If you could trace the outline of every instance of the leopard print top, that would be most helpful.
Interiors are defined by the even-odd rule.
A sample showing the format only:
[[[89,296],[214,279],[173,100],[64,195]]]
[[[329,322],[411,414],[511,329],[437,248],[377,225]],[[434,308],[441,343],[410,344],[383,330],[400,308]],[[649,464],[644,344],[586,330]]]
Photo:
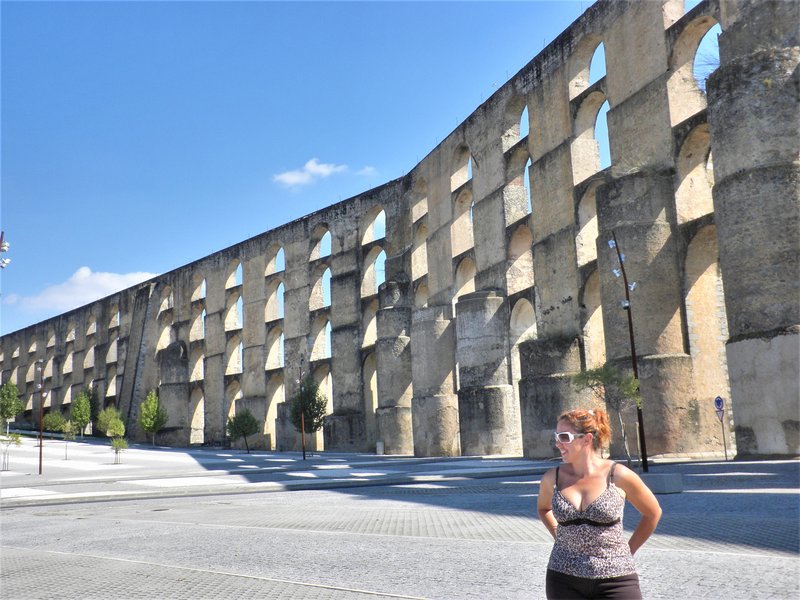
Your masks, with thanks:
[[[606,489],[582,512],[562,495],[558,487],[558,467],[552,501],[552,512],[558,524],[555,543],[549,560],[548,569],[578,577],[593,579],[615,577],[636,573],[635,564],[623,532],[622,519],[625,501],[613,482],[613,472],[616,465],[612,463]]]

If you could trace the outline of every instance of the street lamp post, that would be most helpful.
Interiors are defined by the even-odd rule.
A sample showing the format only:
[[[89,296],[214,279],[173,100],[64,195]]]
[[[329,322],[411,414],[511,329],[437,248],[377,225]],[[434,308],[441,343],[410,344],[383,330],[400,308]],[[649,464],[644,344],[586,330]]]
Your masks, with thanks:
[[[628,283],[627,276],[624,263],[625,255],[621,253],[615,232],[612,232],[613,239],[608,242],[608,245],[616,251],[619,268],[613,270],[615,276],[623,278],[625,295],[625,299],[622,303],[623,310],[626,310],[630,344],[631,360],[634,378],[639,381],[637,358],[633,328],[632,311],[630,300],[630,291],[634,290],[636,286],[635,282]],[[643,472],[649,472],[649,467],[647,455],[645,433],[643,418],[643,413],[640,400],[637,404],[637,415],[640,449],[642,468]]]
[[[305,429],[304,415],[305,411],[304,403],[303,384],[303,375],[302,362],[300,368],[299,390],[300,404],[301,435],[301,443],[303,458],[304,462],[306,459],[306,452]]]
[[[43,407],[46,396],[46,392],[44,390],[44,380],[43,359],[38,359],[36,362],[36,372],[38,376],[38,383],[36,388],[39,393],[40,400],[39,405],[39,467],[38,474],[42,475],[43,455]]]

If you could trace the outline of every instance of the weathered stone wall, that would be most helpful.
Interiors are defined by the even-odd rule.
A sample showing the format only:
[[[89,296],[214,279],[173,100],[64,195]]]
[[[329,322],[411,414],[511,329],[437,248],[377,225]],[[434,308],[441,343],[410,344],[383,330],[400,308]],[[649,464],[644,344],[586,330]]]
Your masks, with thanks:
[[[310,448],[422,455],[497,454],[553,455],[550,432],[560,411],[592,402],[571,384],[570,376],[608,361],[627,370],[632,361],[622,282],[612,274],[617,258],[605,241],[616,235],[632,281],[631,309],[650,454],[721,452],[723,439],[712,403],[717,394],[728,399],[726,435],[735,425],[737,451],[744,454],[797,454],[800,345],[798,153],[798,3],[763,0],[706,0],[685,14],[682,0],[640,1],[605,0],[596,3],[427,155],[408,175],[86,306],[3,337],[0,343],[1,380],[17,382],[28,409],[22,420],[36,419],[35,364],[42,360],[48,410],[68,410],[72,397],[90,385],[123,412],[131,437],[144,439],[135,421],[146,392],[157,388],[171,418],[159,440],[171,444],[228,444],[224,423],[238,411],[249,409],[264,426],[250,446],[297,451],[302,444],[289,419],[288,403],[301,377],[312,374],[330,399],[324,432],[307,437]],[[722,26],[720,66],[708,81],[708,100],[691,68],[700,39],[717,22]],[[602,169],[595,123],[606,101],[611,165]],[[589,65],[602,42],[607,74],[590,80]],[[621,418],[633,426],[630,409]]]

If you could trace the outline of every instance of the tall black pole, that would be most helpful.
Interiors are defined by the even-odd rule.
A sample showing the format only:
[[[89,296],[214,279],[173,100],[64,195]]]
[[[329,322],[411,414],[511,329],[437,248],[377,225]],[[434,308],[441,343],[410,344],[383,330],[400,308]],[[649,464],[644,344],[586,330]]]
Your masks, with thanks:
[[[41,475],[43,468],[43,406],[45,398],[44,385],[44,375],[43,360],[39,359],[37,362],[37,368],[39,379],[39,394],[40,400],[39,423],[39,465],[38,474]]]
[[[299,382],[300,388],[299,394],[300,394],[301,422],[301,444],[302,448],[303,460],[305,462],[306,458],[305,425],[304,417],[305,409],[304,403],[303,382],[303,377],[302,362],[300,368],[300,378]]]
[[[627,315],[632,366],[634,378],[639,382],[637,358],[633,328],[632,311],[632,307],[630,301],[629,287],[623,259],[616,237],[615,232],[612,232],[615,248],[623,280],[625,293],[625,308]],[[643,413],[640,400],[637,404],[637,416],[640,446],[640,450],[643,472],[649,472],[649,467],[647,455],[645,434],[643,418]]]

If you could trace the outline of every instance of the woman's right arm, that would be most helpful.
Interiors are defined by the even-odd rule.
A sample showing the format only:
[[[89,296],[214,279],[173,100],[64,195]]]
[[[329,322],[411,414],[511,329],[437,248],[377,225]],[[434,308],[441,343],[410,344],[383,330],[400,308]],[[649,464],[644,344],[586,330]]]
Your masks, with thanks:
[[[553,489],[555,478],[555,469],[551,469],[544,474],[541,479],[537,503],[538,514],[540,519],[553,537],[555,540],[556,534],[557,522],[552,512],[552,501]]]

